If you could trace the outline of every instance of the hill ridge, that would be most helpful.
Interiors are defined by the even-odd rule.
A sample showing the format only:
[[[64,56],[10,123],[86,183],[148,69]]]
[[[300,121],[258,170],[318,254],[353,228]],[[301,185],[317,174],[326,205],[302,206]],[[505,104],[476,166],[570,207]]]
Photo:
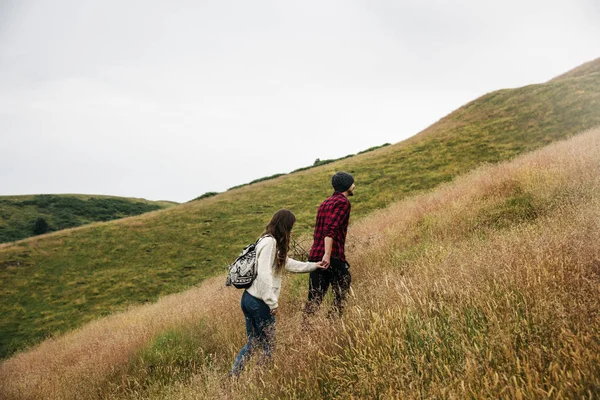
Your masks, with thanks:
[[[550,80],[549,82],[557,81],[567,79],[574,78],[578,78],[584,76],[593,74],[600,73],[600,56],[599,58],[589,61],[562,74]]]

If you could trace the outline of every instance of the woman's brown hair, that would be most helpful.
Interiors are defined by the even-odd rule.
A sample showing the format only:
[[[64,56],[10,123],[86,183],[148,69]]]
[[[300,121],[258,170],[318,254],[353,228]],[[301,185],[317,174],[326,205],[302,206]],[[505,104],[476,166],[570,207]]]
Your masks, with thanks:
[[[271,220],[267,225],[264,234],[272,235],[275,239],[277,244],[277,250],[276,261],[274,267],[276,273],[280,273],[285,266],[288,252],[289,250],[290,237],[291,231],[296,219],[293,213],[289,210],[285,209],[281,209],[274,214]]]

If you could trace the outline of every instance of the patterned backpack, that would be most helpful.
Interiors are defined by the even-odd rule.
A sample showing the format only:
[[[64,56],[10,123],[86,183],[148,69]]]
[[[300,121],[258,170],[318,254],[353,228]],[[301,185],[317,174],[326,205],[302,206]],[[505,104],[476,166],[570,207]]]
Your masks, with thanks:
[[[226,280],[226,286],[233,286],[239,289],[244,289],[249,288],[256,277],[258,268],[257,261],[257,253],[256,248],[259,241],[265,236],[263,236],[254,243],[246,246],[237,258],[229,267],[229,273]]]

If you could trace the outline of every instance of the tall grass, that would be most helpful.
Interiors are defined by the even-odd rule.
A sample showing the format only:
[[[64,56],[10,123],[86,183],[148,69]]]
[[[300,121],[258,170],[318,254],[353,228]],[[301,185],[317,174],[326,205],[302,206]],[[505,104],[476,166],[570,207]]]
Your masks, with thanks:
[[[0,364],[0,397],[10,399],[53,398],[252,399],[279,398],[596,398],[600,392],[600,128],[505,163],[482,167],[430,193],[408,198],[351,225],[347,252],[352,263],[353,291],[347,311],[341,321],[324,318],[326,308],[304,329],[300,310],[306,294],[306,276],[290,277],[285,281],[278,320],[278,348],[271,368],[250,367],[237,381],[230,381],[226,374],[244,339],[243,317],[238,304],[241,292],[223,287],[223,276],[208,280],[198,287],[92,323],[70,334],[45,342]]]

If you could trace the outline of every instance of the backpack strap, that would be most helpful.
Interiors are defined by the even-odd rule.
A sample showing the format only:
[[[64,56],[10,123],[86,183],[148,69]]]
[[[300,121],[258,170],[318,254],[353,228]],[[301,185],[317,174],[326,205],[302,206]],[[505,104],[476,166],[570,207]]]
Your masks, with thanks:
[[[273,236],[269,234],[265,234],[261,236],[260,236],[255,243],[255,248],[257,252],[256,254],[258,259],[258,251],[257,247],[260,241],[265,238],[268,237],[274,238],[273,237]]]
[[[261,239],[268,237],[275,238],[270,234],[265,234],[261,236],[260,236],[255,243],[255,245],[258,244]]]

